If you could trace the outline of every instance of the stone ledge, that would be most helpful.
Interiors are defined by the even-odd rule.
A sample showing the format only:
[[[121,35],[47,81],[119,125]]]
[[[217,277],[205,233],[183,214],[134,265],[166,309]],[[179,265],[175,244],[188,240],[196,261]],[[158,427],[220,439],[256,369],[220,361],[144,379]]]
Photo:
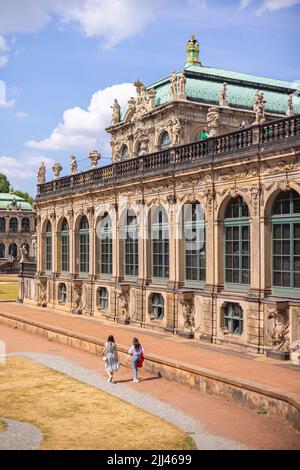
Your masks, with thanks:
[[[263,407],[270,414],[280,415],[292,423],[300,431],[300,396],[297,394],[285,393],[275,388],[266,385],[262,385],[245,379],[241,379],[208,369],[189,365],[181,361],[173,361],[153,353],[145,354],[144,369],[149,372],[201,391],[240,402],[246,407],[257,410]],[[78,334],[64,328],[57,328],[47,324],[25,318],[18,315],[0,312],[0,324],[14,328],[18,328],[39,336],[45,337],[50,341],[54,341],[75,348],[83,350],[95,355],[101,355],[105,343],[92,336]],[[121,364],[130,367],[131,360],[127,353],[127,347],[118,344],[118,351]]]

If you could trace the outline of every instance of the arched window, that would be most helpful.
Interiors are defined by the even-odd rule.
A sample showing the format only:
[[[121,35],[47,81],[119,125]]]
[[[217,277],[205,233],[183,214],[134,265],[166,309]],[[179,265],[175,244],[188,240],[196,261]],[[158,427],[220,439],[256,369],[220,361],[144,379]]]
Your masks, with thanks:
[[[250,285],[250,235],[249,210],[247,205],[242,197],[239,196],[230,200],[227,207],[224,223],[225,231],[225,283],[229,284]]]
[[[155,278],[169,278],[169,235],[168,218],[165,209],[161,206],[155,206],[151,209],[152,223],[151,231],[152,251],[152,276]]]
[[[243,311],[240,305],[236,303],[228,303],[225,309],[224,316],[224,325],[228,333],[234,335],[241,335],[243,331]]]
[[[162,135],[160,141],[160,150],[164,150],[169,148],[170,142],[170,137],[168,132],[166,130]]]
[[[4,217],[1,217],[0,220],[0,233],[4,233],[6,229],[6,221]]]
[[[79,229],[79,270],[80,274],[87,274],[89,271],[89,225],[86,215],[81,218]]]
[[[21,229],[23,233],[27,233],[30,232],[30,221],[28,217],[24,217],[22,220],[21,225]]]
[[[106,288],[102,287],[99,289],[98,290],[98,302],[100,309],[107,309],[108,307],[108,291]]]
[[[69,271],[69,227],[67,219],[66,218],[62,221],[60,237],[61,245],[61,272],[66,273],[70,272]]]
[[[129,154],[127,145],[123,145],[121,151],[121,158],[122,162],[123,160],[127,160],[129,158]]]
[[[11,243],[9,246],[9,255],[10,255],[15,258],[17,257],[17,247],[16,243]]]
[[[46,271],[51,272],[52,270],[52,228],[51,223],[49,220],[47,223],[45,234],[45,265]]]
[[[0,242],[0,258],[5,258],[5,247],[4,243]]]
[[[194,203],[190,204],[185,204],[183,210],[184,244],[185,268],[185,277],[186,281],[205,282],[206,265],[205,242],[205,222],[204,211],[202,205],[198,203]]]
[[[163,318],[164,316],[164,299],[162,295],[158,293],[154,293],[152,297],[152,313],[154,318],[159,320]]]
[[[9,222],[9,231],[14,233],[18,232],[18,219],[15,217],[11,217],[10,221]]]
[[[284,289],[285,292],[288,289],[300,289],[300,196],[296,191],[292,190],[279,193],[273,204],[272,211],[272,247],[273,269],[272,284],[274,289]]]
[[[59,302],[63,304],[65,304],[67,300],[67,288],[65,283],[61,283],[59,286]]]
[[[122,231],[123,231],[122,236],[124,240],[124,272],[125,276],[138,276],[138,241],[137,220],[136,213],[132,210],[128,210],[126,213],[126,219],[125,224]]]
[[[99,246],[99,271],[101,275],[108,276],[112,275],[112,229],[111,218],[107,212],[100,218],[99,231],[99,239],[100,237]]]

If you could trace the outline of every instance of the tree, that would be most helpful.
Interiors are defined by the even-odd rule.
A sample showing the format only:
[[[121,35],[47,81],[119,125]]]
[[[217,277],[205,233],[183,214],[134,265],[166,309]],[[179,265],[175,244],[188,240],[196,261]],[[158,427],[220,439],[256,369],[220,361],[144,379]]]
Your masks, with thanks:
[[[10,184],[5,174],[0,173],[0,193],[7,193],[9,192]]]
[[[22,198],[27,202],[31,204],[32,204],[33,200],[34,199],[30,196],[28,192],[24,192],[19,190],[14,190],[13,193],[14,194]]]

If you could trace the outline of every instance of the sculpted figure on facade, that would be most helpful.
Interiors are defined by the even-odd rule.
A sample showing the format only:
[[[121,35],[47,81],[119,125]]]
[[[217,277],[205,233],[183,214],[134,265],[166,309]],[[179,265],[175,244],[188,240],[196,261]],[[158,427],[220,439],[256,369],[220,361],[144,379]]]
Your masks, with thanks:
[[[121,317],[127,320],[131,319],[130,318],[129,311],[129,293],[121,290],[119,292],[118,290],[117,296],[119,303],[119,312]]]
[[[112,114],[112,118],[111,125],[114,125],[120,122],[121,118],[121,108],[117,100],[118,99],[114,99],[114,103],[111,107],[113,111]]]
[[[288,97],[288,104],[286,114],[287,116],[291,116],[295,114],[293,103],[293,94],[290,94]]]
[[[173,72],[171,76],[171,97],[172,101],[178,100],[177,99],[177,92],[178,94],[177,85],[177,77],[176,72]]]
[[[260,124],[266,121],[265,112],[265,107],[266,101],[263,94],[260,90],[257,90],[256,95],[255,93],[253,104],[253,108],[255,112],[256,118],[254,124]]]
[[[207,125],[209,132],[209,137],[212,137],[216,135],[219,127],[219,108],[215,107],[211,107],[208,109],[207,116]]]
[[[219,101],[219,105],[223,107],[227,107],[229,106],[227,100],[227,84],[228,83],[224,82],[221,87],[220,92]]]
[[[28,260],[28,253],[26,249],[26,245],[24,244],[22,244],[20,250],[20,263],[23,263]]]
[[[177,83],[178,99],[186,99],[186,78],[183,72],[180,72],[180,73],[177,78]]]
[[[172,145],[179,145],[181,140],[182,127],[180,122],[178,118],[175,117],[171,122],[171,129],[172,141]]]
[[[82,286],[78,284],[73,286],[75,291],[75,297],[73,305],[72,313],[79,315],[82,314],[84,308],[82,305]]]
[[[78,173],[78,167],[76,158],[73,154],[70,158],[71,160],[70,171],[71,169],[71,174],[74,175]]]
[[[195,326],[194,305],[187,301],[182,299],[179,299],[180,303],[182,307],[182,313],[184,321],[184,329],[187,330],[192,331],[195,327]]]
[[[156,94],[157,94],[156,90],[152,89],[151,88],[148,92],[148,97],[149,105],[151,110],[155,108],[156,98]]]
[[[280,351],[286,352],[290,351],[290,341],[288,336],[289,330],[289,322],[287,316],[283,313],[279,311],[275,308],[269,309],[268,319],[273,319],[273,327],[269,335],[269,339],[275,350]]]
[[[47,282],[48,281],[44,282],[40,280],[38,282],[38,306],[45,307],[47,306]]]
[[[38,184],[44,184],[46,180],[46,169],[44,161],[42,161],[38,170],[37,176],[38,182]]]
[[[52,168],[54,175],[54,179],[58,179],[63,168],[62,167],[60,164],[61,163],[55,163]]]

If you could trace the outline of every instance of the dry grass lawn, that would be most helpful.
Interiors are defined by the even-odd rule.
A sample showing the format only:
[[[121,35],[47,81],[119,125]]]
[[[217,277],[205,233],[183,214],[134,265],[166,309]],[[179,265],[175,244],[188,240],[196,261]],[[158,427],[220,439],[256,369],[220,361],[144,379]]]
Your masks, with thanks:
[[[17,299],[19,291],[19,284],[15,282],[11,282],[7,283],[3,282],[0,282],[0,301],[14,301]]]
[[[0,416],[28,422],[40,428],[45,438],[40,449],[102,449],[115,450],[128,449],[132,450],[153,449],[181,450],[195,448],[192,439],[179,429],[163,420],[133,406],[100,390],[33,362],[22,357],[12,357],[7,360],[6,365],[0,366]]]

